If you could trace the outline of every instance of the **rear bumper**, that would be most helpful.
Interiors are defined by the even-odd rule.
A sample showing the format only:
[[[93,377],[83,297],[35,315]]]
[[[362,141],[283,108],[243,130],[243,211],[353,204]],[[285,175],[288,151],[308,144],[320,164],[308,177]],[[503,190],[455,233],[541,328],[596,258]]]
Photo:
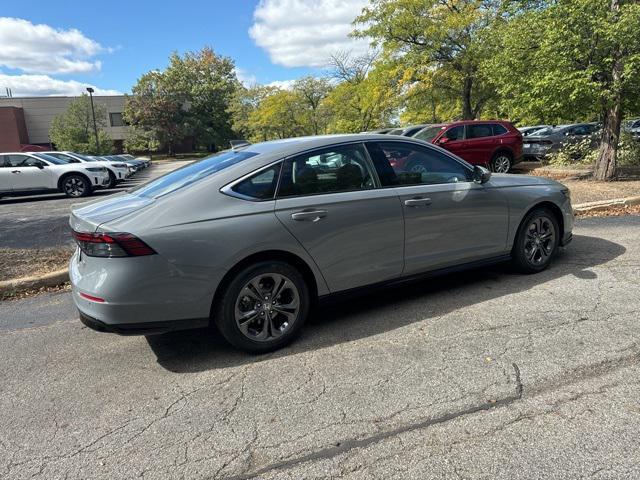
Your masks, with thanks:
[[[79,317],[81,322],[86,326],[96,331],[101,332],[115,333],[121,335],[149,335],[160,334],[180,330],[203,328],[209,326],[209,319],[195,319],[172,321],[121,324],[115,325],[106,323],[89,316],[81,311],[79,311]]]

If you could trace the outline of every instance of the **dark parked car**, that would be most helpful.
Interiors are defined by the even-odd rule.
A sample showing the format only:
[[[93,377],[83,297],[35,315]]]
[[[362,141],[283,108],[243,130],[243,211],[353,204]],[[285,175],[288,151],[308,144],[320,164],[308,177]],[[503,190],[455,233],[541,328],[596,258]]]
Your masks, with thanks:
[[[523,156],[528,159],[540,159],[552,153],[558,152],[565,145],[571,143],[576,143],[584,141],[588,141],[592,147],[596,146],[599,140],[599,135],[601,127],[600,123],[580,123],[576,124],[560,125],[553,127],[549,127],[538,131],[534,134],[526,137],[523,146]]]
[[[522,135],[511,123],[504,121],[459,121],[453,123],[429,126],[416,133],[413,137],[439,146],[454,153],[471,164],[484,166],[497,173],[508,173],[513,165],[522,160]]]
[[[528,136],[533,135],[538,131],[551,126],[549,125],[539,125],[535,126],[531,126],[519,127],[518,130],[522,133],[523,137],[527,137]]]
[[[369,134],[305,137],[261,143],[219,153],[176,170],[132,190],[99,202],[74,206],[70,221],[78,248],[69,265],[74,300],[84,323],[97,330],[128,334],[148,334],[215,324],[224,337],[238,348],[261,353],[284,346],[297,335],[316,300],[371,285],[380,286],[509,259],[523,272],[534,273],[546,269],[559,247],[572,239],[573,213],[567,187],[544,177],[492,174],[483,167],[470,165],[442,148],[411,138]],[[416,159],[426,171],[407,171],[393,164],[397,156]]]

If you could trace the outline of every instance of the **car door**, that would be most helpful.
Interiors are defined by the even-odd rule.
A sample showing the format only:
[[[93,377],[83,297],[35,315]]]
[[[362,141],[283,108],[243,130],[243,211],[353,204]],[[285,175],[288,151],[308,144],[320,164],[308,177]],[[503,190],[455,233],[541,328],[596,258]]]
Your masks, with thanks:
[[[11,192],[13,188],[12,187],[12,174],[10,169],[10,165],[8,159],[6,155],[0,155],[0,192]]]
[[[51,178],[51,173],[45,168],[40,168],[46,163],[29,155],[16,154],[7,155],[11,169],[13,190],[17,191],[30,190],[38,190],[50,188]]]
[[[404,233],[402,208],[397,194],[388,190],[378,188],[376,176],[362,143],[356,143],[325,148],[285,159],[283,166],[275,204],[275,215],[313,258],[332,292],[344,290],[383,281],[397,277],[401,274],[403,266]]]
[[[465,129],[464,125],[457,125],[459,126],[454,126],[446,130],[436,139],[435,143],[441,147],[470,162],[473,160],[467,150],[467,142],[465,139]]]
[[[496,139],[493,135],[491,124],[467,124],[465,136],[466,141],[465,154],[464,159],[473,164],[488,165],[491,159],[491,155],[496,145]]]
[[[402,203],[405,221],[405,263],[403,274],[408,275],[501,255],[507,252],[508,208],[506,196],[498,189],[492,187],[490,182],[482,185],[472,181],[473,170],[461,161],[434,148],[406,142],[367,142],[367,146],[384,189],[398,195]],[[388,152],[400,150],[415,163],[420,162],[424,167],[420,170],[405,171],[391,165]]]

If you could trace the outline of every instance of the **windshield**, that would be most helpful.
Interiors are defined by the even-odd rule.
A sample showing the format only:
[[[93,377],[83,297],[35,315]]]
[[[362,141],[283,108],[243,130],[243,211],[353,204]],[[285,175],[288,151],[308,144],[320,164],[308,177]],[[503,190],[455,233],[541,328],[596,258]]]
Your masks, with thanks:
[[[33,153],[33,155],[52,164],[61,165],[67,164],[68,162],[43,153],[35,152],[37,153]]]
[[[414,139],[415,138],[429,142],[430,142],[437,136],[439,132],[443,130],[446,127],[438,126],[429,127],[422,130],[418,132],[414,135]]]
[[[561,129],[557,127],[547,127],[536,131],[530,135],[541,136],[546,136],[557,132]]]
[[[246,151],[224,151],[205,158],[197,162],[188,165],[172,172],[151,182],[131,191],[134,195],[151,198],[156,198],[173,192],[177,190],[200,180],[249,158],[258,155],[258,153]]]

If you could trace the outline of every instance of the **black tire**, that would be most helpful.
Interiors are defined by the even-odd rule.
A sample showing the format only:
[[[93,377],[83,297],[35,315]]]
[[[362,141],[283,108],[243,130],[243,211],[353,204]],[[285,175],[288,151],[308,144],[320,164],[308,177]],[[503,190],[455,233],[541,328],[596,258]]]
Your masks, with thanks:
[[[109,179],[109,183],[106,188],[108,189],[112,189],[116,187],[117,184],[117,180],[115,174],[109,170],[108,169]]]
[[[281,261],[262,261],[244,268],[223,288],[213,309],[213,322],[226,340],[235,347],[250,353],[264,353],[278,349],[288,344],[298,335],[307,318],[310,302],[309,290],[303,277],[298,270],[289,264]],[[275,297],[267,299],[261,295],[268,292],[270,281],[275,277],[282,277],[292,283],[296,291],[291,288],[282,292],[292,298],[297,296],[299,307],[295,313],[289,314],[296,318],[288,322],[290,317],[278,311],[278,307],[286,307]],[[255,303],[255,296],[251,293],[256,291],[249,288],[248,283],[258,278],[266,288],[259,290],[261,300],[265,299],[262,305]],[[250,320],[242,323],[248,331],[244,334],[236,315],[243,313],[260,312]],[[273,338],[260,339],[254,334],[266,330],[271,334],[278,332]],[[264,323],[268,317],[273,319],[268,325]],[[286,320],[287,326],[283,326]]]
[[[490,163],[490,168],[492,172],[497,173],[508,173],[511,169],[513,165],[513,158],[511,154],[503,151],[495,154]]]
[[[92,187],[90,181],[85,176],[78,174],[72,174],[64,177],[60,183],[62,192],[67,196],[73,198],[78,198],[87,196],[92,193]]]
[[[536,208],[529,212],[520,225],[514,243],[512,251],[512,261],[516,269],[523,273],[537,273],[547,268],[558,249],[560,238],[560,230],[558,221],[554,213],[548,209],[540,207]],[[548,229],[553,229],[553,234],[550,240],[546,239],[541,240]],[[542,223],[536,226],[537,233],[531,228],[537,220],[542,220]],[[539,243],[536,243],[534,232],[538,234],[537,238]]]

